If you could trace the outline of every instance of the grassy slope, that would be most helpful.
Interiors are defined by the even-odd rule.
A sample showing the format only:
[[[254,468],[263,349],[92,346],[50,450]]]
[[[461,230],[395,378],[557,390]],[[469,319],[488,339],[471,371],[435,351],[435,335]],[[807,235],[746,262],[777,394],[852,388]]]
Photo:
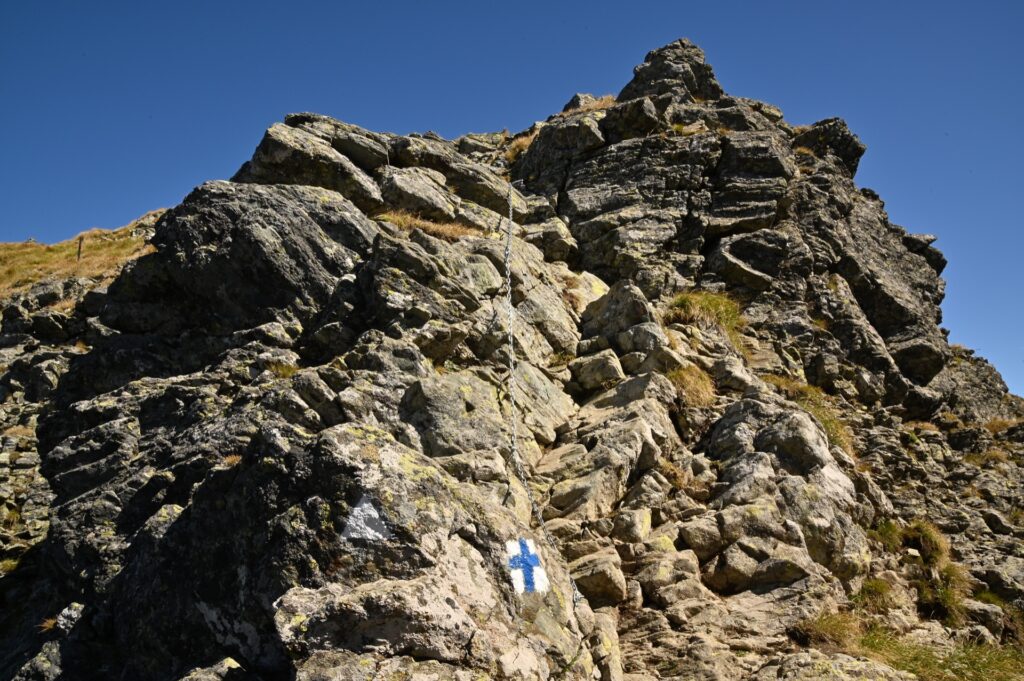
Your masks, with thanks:
[[[132,232],[139,227],[151,225],[164,213],[163,209],[149,213],[128,225],[115,230],[92,229],[82,233],[69,240],[50,245],[31,241],[16,243],[0,242],[0,299],[5,298],[38,282],[49,278],[60,279],[77,276],[105,278],[114,274],[126,262],[153,250],[140,236],[133,237]],[[77,259],[78,244],[80,237],[83,241],[81,261]]]

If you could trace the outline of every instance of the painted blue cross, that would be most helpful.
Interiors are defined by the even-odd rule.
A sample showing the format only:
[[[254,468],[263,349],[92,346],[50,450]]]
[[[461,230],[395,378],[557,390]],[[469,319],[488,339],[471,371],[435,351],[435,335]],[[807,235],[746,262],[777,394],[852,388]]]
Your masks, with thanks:
[[[516,541],[507,541],[506,546],[509,558],[508,563],[513,584],[517,593],[545,592],[549,587],[549,583],[535,546],[531,539],[520,538]]]

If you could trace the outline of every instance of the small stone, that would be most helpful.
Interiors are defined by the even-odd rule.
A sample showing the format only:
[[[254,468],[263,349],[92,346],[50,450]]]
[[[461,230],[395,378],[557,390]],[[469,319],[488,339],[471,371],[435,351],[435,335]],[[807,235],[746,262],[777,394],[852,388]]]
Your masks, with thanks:
[[[73,602],[64,608],[57,616],[56,626],[60,631],[66,635],[69,633],[81,617],[85,607],[82,603]]]
[[[624,542],[641,543],[646,539],[651,530],[651,509],[625,509],[616,514],[612,536]]]
[[[596,354],[579,358],[570,362],[569,368],[576,383],[585,390],[603,389],[624,379],[625,375],[619,362],[618,358],[612,350],[605,350]]]
[[[593,607],[599,607],[618,604],[628,596],[626,580],[621,569],[621,560],[614,550],[609,549],[580,558],[570,565],[571,574],[581,592],[586,597]]]

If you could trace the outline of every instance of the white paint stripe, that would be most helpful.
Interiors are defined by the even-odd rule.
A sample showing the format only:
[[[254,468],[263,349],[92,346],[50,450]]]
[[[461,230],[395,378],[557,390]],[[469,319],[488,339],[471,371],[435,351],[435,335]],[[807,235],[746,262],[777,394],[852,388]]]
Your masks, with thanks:
[[[525,592],[525,582],[523,572],[521,569],[514,569],[510,571],[511,573],[511,577],[516,594],[521,594]]]
[[[535,591],[540,592],[545,592],[551,587],[545,571],[542,567],[536,567],[533,574]]]

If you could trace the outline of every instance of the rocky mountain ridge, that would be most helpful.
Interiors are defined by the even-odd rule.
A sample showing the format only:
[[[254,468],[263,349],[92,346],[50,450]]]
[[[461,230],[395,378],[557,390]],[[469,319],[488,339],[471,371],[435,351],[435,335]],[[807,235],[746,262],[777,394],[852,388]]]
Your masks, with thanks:
[[[985,361],[947,342],[941,322],[943,256],[928,237],[890,223],[880,197],[852,181],[865,147],[839,118],[795,128],[771,105],[725,94],[699,49],[683,39],[650,53],[617,98],[575,97],[566,110],[518,135],[396,136],[303,112],[272,126],[232,181],[207,182],[159,219],[150,242],[156,250],[129,263],[109,287],[86,281],[47,282],[6,300],[0,320],[1,479],[6,491],[0,602],[0,677],[19,679],[742,679],[931,678],[873,642],[881,635],[947,662],[974,651],[1013,656],[1024,636],[1024,514],[1021,510],[1024,407]],[[502,233],[509,208],[514,219],[510,266],[518,410],[510,411]],[[510,459],[508,419],[515,418],[527,480],[520,480]],[[574,603],[570,575],[584,598]]]

